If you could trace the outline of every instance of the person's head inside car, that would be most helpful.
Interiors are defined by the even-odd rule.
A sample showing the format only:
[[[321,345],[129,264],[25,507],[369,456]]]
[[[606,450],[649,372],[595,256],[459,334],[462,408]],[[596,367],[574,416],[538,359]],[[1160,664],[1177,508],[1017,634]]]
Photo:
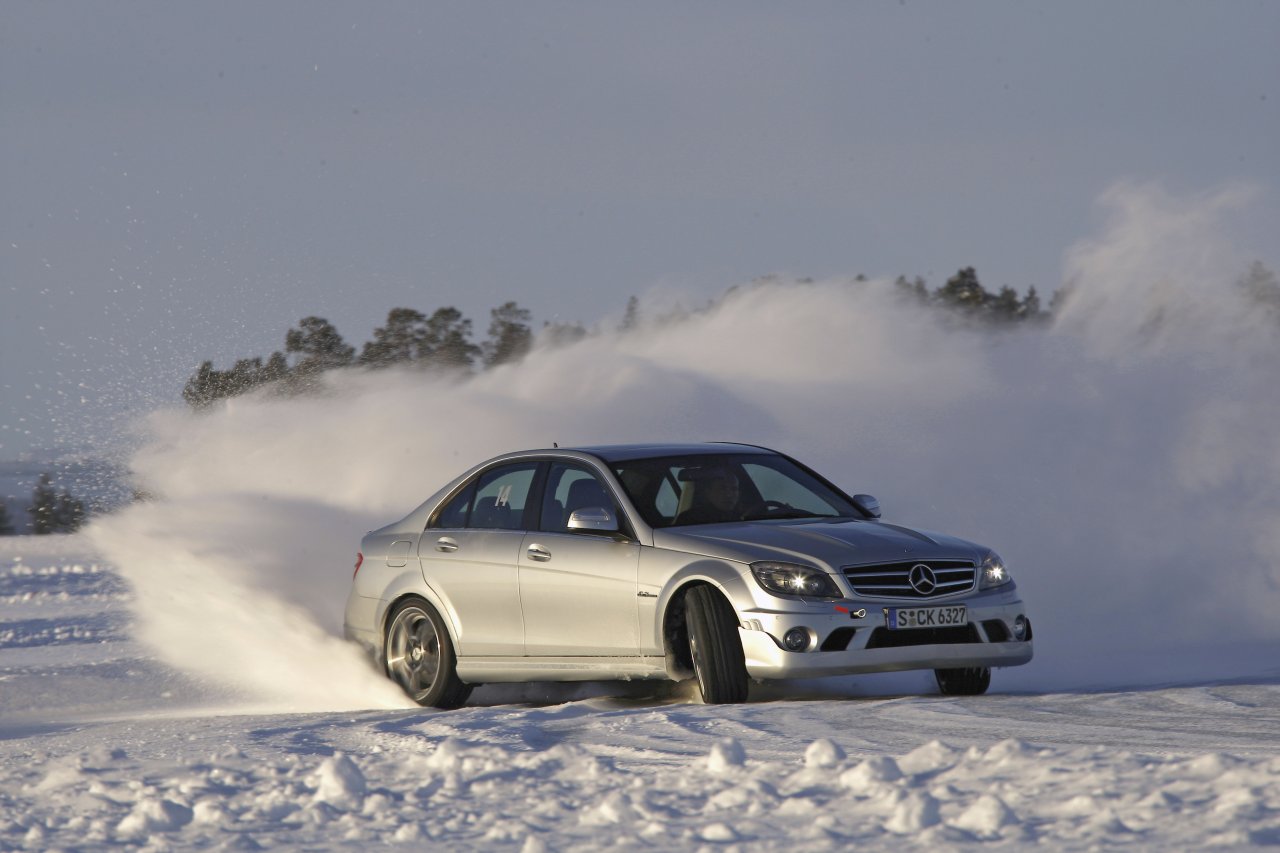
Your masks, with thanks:
[[[706,493],[706,501],[709,506],[727,515],[731,513],[738,508],[740,492],[740,485],[737,477],[726,469],[718,468],[712,470],[709,477],[702,485]]]
[[[675,519],[677,524],[697,524],[718,523],[740,519],[741,514],[739,478],[731,471],[719,466],[686,469],[679,477],[686,485],[686,494],[681,497],[682,508]]]

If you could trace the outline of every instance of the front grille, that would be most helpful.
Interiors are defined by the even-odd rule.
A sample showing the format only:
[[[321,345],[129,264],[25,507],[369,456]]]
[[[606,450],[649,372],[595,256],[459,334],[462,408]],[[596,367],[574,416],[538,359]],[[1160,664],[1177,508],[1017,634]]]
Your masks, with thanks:
[[[878,565],[845,567],[843,571],[856,595],[870,597],[917,599],[939,597],[971,590],[975,586],[976,570],[972,562],[953,560],[917,560]],[[912,570],[917,566],[925,566],[933,576],[935,586],[922,592],[911,584]]]
[[[961,644],[982,642],[975,626],[970,623],[963,626],[954,626],[935,628],[896,630],[880,627],[874,630],[866,645],[867,649],[904,647],[937,644]]]

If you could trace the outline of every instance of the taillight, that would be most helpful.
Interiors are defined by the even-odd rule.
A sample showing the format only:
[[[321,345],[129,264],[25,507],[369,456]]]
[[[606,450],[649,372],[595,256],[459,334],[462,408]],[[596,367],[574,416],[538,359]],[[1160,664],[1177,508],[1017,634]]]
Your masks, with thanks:
[[[355,563],[353,574],[353,580],[354,580],[363,562],[363,554],[358,551],[357,556]]]

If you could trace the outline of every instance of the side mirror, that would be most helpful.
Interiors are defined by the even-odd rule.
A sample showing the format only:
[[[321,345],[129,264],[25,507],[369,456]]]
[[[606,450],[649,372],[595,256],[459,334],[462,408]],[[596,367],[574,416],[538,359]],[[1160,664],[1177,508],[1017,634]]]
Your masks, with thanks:
[[[602,507],[589,507],[573,511],[568,519],[567,528],[571,530],[580,530],[604,532],[619,532],[618,520],[612,512]]]
[[[881,510],[879,502],[875,497],[867,494],[856,494],[851,497],[854,505],[866,515],[871,518],[881,518]]]

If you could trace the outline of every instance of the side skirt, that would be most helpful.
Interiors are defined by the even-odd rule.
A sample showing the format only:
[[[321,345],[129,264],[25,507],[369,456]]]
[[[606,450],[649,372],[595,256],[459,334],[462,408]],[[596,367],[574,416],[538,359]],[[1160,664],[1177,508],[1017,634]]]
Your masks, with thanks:
[[[665,657],[629,657],[475,657],[457,658],[457,671],[462,681],[470,683],[486,683],[544,681],[582,681],[605,680],[668,679]]]

